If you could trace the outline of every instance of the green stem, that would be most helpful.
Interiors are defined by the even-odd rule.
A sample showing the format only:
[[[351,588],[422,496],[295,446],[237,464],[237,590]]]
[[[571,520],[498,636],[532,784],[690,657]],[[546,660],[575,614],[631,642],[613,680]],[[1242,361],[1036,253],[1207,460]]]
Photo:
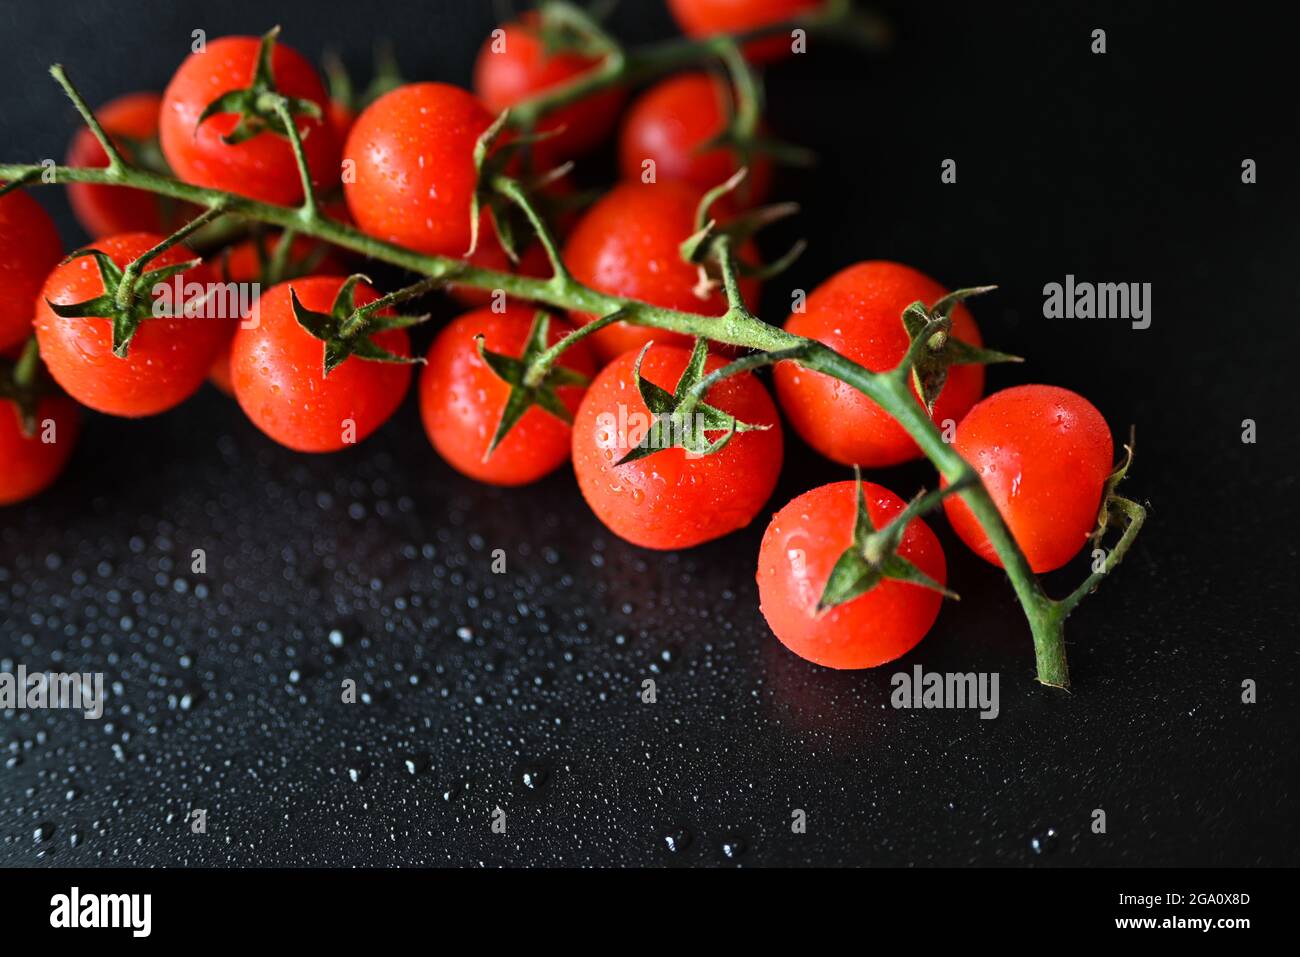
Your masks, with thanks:
[[[187,237],[225,214],[224,204],[217,203],[183,226],[127,265],[123,271],[123,276],[115,297],[120,308],[128,308],[136,295],[136,285],[148,264],[163,253],[179,244]]]
[[[107,134],[89,106],[76,88],[71,84],[61,64],[55,64],[50,69],[50,73],[62,88],[105,153],[109,161],[107,169],[115,179],[127,169],[127,165],[117,147]]]
[[[1073,592],[1059,602],[1063,616],[1068,616],[1078,604],[1100,584],[1101,580],[1109,575],[1127,553],[1146,519],[1146,509],[1137,503],[1119,496],[1112,495],[1108,504],[1110,508],[1117,509],[1125,517],[1125,528],[1119,540],[1104,560],[1100,568],[1094,572]]]
[[[818,342],[803,362],[805,366],[838,378],[867,395],[903,427],[949,483],[967,484],[960,495],[979,521],[999,557],[1029,621],[1036,652],[1038,680],[1045,685],[1067,689],[1069,682],[1063,632],[1064,616],[1057,604],[1043,590],[986,488],[973,468],[943,439],[942,434],[908,388],[906,381],[890,374],[872,373]]]
[[[562,354],[578,342],[596,332],[625,318],[623,311],[616,311],[580,326],[540,353],[530,365],[524,376],[523,382],[524,386],[534,388],[542,384],[556,361]]]

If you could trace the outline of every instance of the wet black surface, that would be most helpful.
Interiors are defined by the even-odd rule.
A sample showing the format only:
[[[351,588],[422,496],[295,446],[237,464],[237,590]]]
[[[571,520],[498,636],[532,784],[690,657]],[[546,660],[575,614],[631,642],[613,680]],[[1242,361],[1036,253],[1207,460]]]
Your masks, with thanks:
[[[1032,359],[1025,368],[992,372],[992,385],[1049,380],[1087,393],[1119,432],[1136,423],[1140,450],[1130,492],[1152,504],[1152,519],[1124,567],[1070,621],[1073,695],[1036,687],[1027,629],[1001,574],[970,556],[936,517],[960,603],[946,607],[933,633],[896,667],[843,675],[792,658],[767,631],[757,610],[753,571],[761,526],[684,554],[650,554],[614,539],[590,516],[567,473],[520,492],[485,489],[457,476],[434,455],[410,404],[374,438],[343,455],[309,459],[275,447],[211,389],[173,413],[139,424],[93,417],[67,475],[37,502],[0,512],[0,669],[103,671],[111,691],[102,721],[62,712],[0,712],[0,864],[1090,864],[1296,863],[1296,443],[1287,383],[1295,349],[1296,133],[1293,103],[1279,111],[1283,34],[1248,16],[1206,24],[1159,3],[1147,13],[1058,14],[1027,5],[996,14],[943,5],[902,14],[896,51],[875,59],[827,51],[773,72],[770,95],[774,126],[822,154],[821,170],[784,180],[803,205],[812,252],[767,293],[767,314],[849,261],[883,256],[916,264],[953,286],[997,281],[1003,289],[974,310],[989,342]],[[492,18],[486,8],[375,2],[373,23],[309,4],[249,3],[161,11],[148,29],[113,21],[122,4],[4,8],[2,155],[60,155],[74,121],[41,70],[63,59],[92,101],[163,82],[195,29],[254,32],[279,19],[288,41],[317,56],[327,40],[361,68],[372,34],[393,34],[410,73],[460,81]],[[1091,280],[1153,283],[1154,324],[1041,318],[1042,286],[1069,273]],[[1000,672],[1001,712],[896,711],[888,706],[891,674],[921,663],[927,670]],[[771,511],[801,490],[844,475],[794,443]],[[667,25],[630,2],[619,21],[623,35],[662,35]],[[902,495],[934,480],[920,464],[875,476]],[[1108,29],[1109,54],[1087,53],[1092,27]],[[939,184],[939,162],[958,159],[958,185]],[[1259,184],[1240,184],[1242,158],[1258,160]],[[207,834],[191,834],[188,813],[206,809]],[[1258,444],[1241,443],[1242,419],[1258,421]],[[1258,682],[1259,703],[1241,703],[1242,680]],[[355,680],[361,701],[341,703],[343,681]],[[193,549],[206,551],[207,574],[191,572]],[[1107,834],[1089,830],[1096,808],[1106,811]],[[657,703],[641,702],[644,680],[656,681]],[[806,812],[807,833],[791,833],[794,811]],[[493,550],[505,550],[506,573],[492,573]],[[505,812],[506,834],[492,832],[494,809]]]

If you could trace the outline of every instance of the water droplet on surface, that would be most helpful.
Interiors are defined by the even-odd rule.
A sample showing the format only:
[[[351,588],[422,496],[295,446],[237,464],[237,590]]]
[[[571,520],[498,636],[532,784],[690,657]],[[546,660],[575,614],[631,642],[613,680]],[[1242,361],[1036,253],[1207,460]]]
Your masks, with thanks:
[[[1042,833],[1031,838],[1030,845],[1035,854],[1042,855],[1051,853],[1056,849],[1057,843],[1057,833],[1054,828],[1049,827]]]
[[[661,836],[664,844],[670,852],[676,854],[684,852],[690,845],[692,841],[692,834],[685,827],[675,826],[665,831]]]

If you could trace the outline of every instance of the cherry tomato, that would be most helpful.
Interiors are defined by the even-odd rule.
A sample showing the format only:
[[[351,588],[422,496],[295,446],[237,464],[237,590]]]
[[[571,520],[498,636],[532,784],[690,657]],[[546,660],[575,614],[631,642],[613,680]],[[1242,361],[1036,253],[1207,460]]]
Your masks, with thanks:
[[[345,179],[346,200],[355,223],[368,234],[429,254],[463,257],[469,247],[471,201],[476,181],[473,153],[478,137],[491,125],[493,117],[472,94],[449,84],[427,82],[401,86],[381,97],[363,111],[354,124],[344,150],[345,160],[355,163],[355,176]]]
[[[522,355],[537,310],[530,306],[511,302],[501,315],[485,308],[460,316],[441,331],[431,347],[419,383],[420,406],[426,432],[438,452],[457,470],[475,479],[497,485],[514,486],[534,482],[567,462],[571,449],[570,426],[536,405],[528,410],[485,461],[484,456],[500,422],[511,388],[480,359],[476,337],[482,335],[485,350],[517,358]],[[581,341],[561,355],[560,365],[590,377],[595,366]],[[571,413],[577,409],[583,388],[561,385],[555,392]],[[553,317],[548,329],[548,344],[554,344],[572,329]]]
[[[0,506],[16,503],[36,495],[50,485],[64,469],[75,445],[80,429],[80,411],[75,402],[61,395],[42,399],[36,409],[36,432],[29,436],[24,433],[17,404],[11,401],[0,400],[0,461],[5,464],[0,470]]]
[[[656,178],[683,180],[704,191],[718,186],[736,173],[742,163],[733,149],[716,147],[703,150],[704,145],[723,132],[727,122],[728,94],[724,81],[709,73],[684,73],[661,82],[643,94],[628,111],[619,140],[619,161],[621,175],[628,180],[641,180],[646,160],[653,160]],[[751,163],[748,177],[730,196],[749,204],[761,203],[768,193],[772,171],[771,162],[758,158]]]
[[[309,264],[311,273],[330,275],[342,273],[345,268],[333,250],[318,255],[319,244],[306,236],[298,236],[292,241],[289,252],[288,275],[293,276],[304,274]],[[222,260],[222,276],[227,280],[241,283],[260,282],[264,267],[256,239],[250,239],[231,247]],[[232,328],[229,339],[213,361],[208,379],[227,396],[235,397],[230,368],[231,349],[235,330]],[[273,255],[279,239],[279,234],[271,234],[264,239],[265,255]]]
[[[809,295],[803,312],[790,315],[785,324],[786,331],[818,340],[870,370],[881,373],[897,366],[907,351],[910,340],[900,317],[905,307],[918,300],[930,307],[948,291],[916,269],[890,262],[868,260],[838,272]],[[921,452],[899,424],[861,393],[837,379],[785,362],[778,365],[773,373],[781,405],[794,429],[820,453],[838,462],[873,467],[889,466],[919,457]],[[985,371],[981,365],[950,366],[946,383],[935,404],[932,416],[935,422],[958,421],[982,395]],[[980,333],[967,307],[959,305],[951,312],[953,337],[975,346],[983,345]]]
[[[563,259],[576,279],[602,292],[644,301],[662,307],[718,316],[726,312],[726,298],[719,288],[702,297],[698,294],[699,271],[681,258],[680,245],[695,232],[695,214],[703,192],[685,184],[667,179],[651,184],[621,183],[592,206],[575,226],[564,249]],[[606,361],[653,340],[661,344],[689,345],[688,338],[680,334],[638,327],[619,321],[592,334],[590,340],[599,358]],[[741,284],[746,303],[757,302],[758,282],[745,278]],[[752,262],[754,258],[752,244],[746,243],[740,254]],[[595,317],[575,312],[573,320],[584,325]]]
[[[259,326],[237,330],[232,348],[231,369],[236,399],[254,424],[274,440],[287,447],[301,452],[330,452],[360,441],[378,429],[397,409],[410,384],[410,365],[369,361],[351,355],[326,376],[323,370],[325,344],[300,326],[293,313],[290,290],[295,291],[302,305],[310,311],[328,314],[345,279],[341,277],[311,276],[279,284],[261,296]],[[392,328],[373,335],[372,340],[382,348],[399,355],[411,355],[406,330]],[[356,288],[355,304],[360,307],[380,297],[373,289],[361,282]]]
[[[63,257],[63,247],[53,222],[36,200],[19,188],[0,197],[0,351],[22,343],[31,333],[40,290],[45,278]]]
[[[582,494],[599,519],[614,533],[635,544],[654,549],[684,549],[725,535],[750,524],[775,487],[783,456],[783,440],[774,404],[759,381],[747,372],[724,380],[707,392],[706,402],[748,424],[772,426],[768,430],[737,433],[723,449],[711,455],[689,455],[680,447],[666,448],[623,465],[616,464],[641,438],[649,424],[649,413],[635,383],[634,372],[638,352],[627,352],[606,366],[590,385],[576,415],[573,430],[573,462]],[[655,344],[646,351],[640,370],[644,378],[672,393],[690,359],[690,349]],[[725,364],[725,358],[709,355],[705,370],[711,372]]]
[[[105,292],[98,265],[92,257],[84,256],[63,262],[47,278],[37,310],[36,328],[41,354],[51,375],[76,401],[100,412],[127,417],[148,416],[175,407],[200,387],[217,352],[229,336],[235,318],[147,318],[138,327],[124,359],[112,353],[112,323],[108,318],[90,317],[67,318],[56,315],[45,301],[65,306],[94,299]],[[128,233],[96,240],[91,247],[105,253],[120,269],[165,239],[160,234]],[[196,256],[180,244],[165,251],[147,265],[150,270],[184,262]],[[201,265],[179,274],[182,285],[214,281],[208,267]],[[166,284],[174,290],[176,278]]]
[[[496,114],[543,91],[570,81],[598,65],[599,60],[571,52],[547,52],[543,39],[539,34],[536,14],[526,14],[523,19],[504,25],[500,36],[494,35],[481,48],[474,69],[474,89],[488,110]],[[534,155],[540,167],[547,168],[591,150],[607,138],[613,127],[624,96],[620,89],[610,88],[554,111],[541,120],[535,133],[560,132],[533,145]]]
[[[1044,385],[1025,385],[996,392],[974,406],[957,427],[953,446],[978,472],[1035,574],[1061,568],[1081,549],[1096,525],[1105,483],[1113,469],[1113,446],[1110,430],[1100,412],[1083,397],[1067,389]],[[964,502],[950,495],[943,503],[953,529],[976,553],[997,566],[1002,564],[975,516]]]
[[[874,667],[903,656],[918,644],[936,620],[943,597],[939,592],[907,582],[886,579],[862,595],[819,612],[818,603],[838,559],[852,545],[857,497],[856,482],[842,481],[817,487],[795,498],[773,516],[760,546],[757,578],[761,611],[775,635],[789,650],[809,661],[839,670]],[[937,537],[921,519],[915,518],[905,528],[897,553],[941,585],[946,583],[946,561]],[[863,490],[871,525],[879,530],[905,508],[905,503],[888,489],[864,481]]]
[[[199,125],[201,113],[222,94],[248,87],[255,74],[260,44],[259,38],[232,35],[209,41],[205,51],[191,54],[178,69],[165,92],[160,113],[161,144],[166,159],[179,178],[197,185],[234,192],[265,202],[286,205],[302,201],[301,182],[289,139],[269,130],[233,146],[221,140],[235,129],[240,117],[232,113],[214,115]],[[330,100],[313,65],[292,48],[276,42],[270,68],[277,91],[287,97],[311,100],[325,115]],[[326,188],[339,182],[339,148],[327,119],[317,120],[299,113],[295,117],[314,184]]]
[[[677,24],[688,36],[699,37],[722,33],[744,32],[793,18],[821,6],[823,0],[669,0],[669,8]],[[791,37],[785,34],[777,35],[749,42],[744,47],[747,58],[755,62],[771,62],[791,55]]]
[[[94,184],[74,183],[67,187],[69,201],[80,224],[94,238],[128,232],[169,233],[193,216],[197,210],[192,206],[132,188]],[[159,139],[159,116],[162,96],[153,92],[136,92],[114,99],[96,111],[96,117],[127,161],[148,167],[162,166]],[[75,136],[69,149],[67,165],[71,167],[99,168],[108,166],[108,157],[89,129],[82,127]]]

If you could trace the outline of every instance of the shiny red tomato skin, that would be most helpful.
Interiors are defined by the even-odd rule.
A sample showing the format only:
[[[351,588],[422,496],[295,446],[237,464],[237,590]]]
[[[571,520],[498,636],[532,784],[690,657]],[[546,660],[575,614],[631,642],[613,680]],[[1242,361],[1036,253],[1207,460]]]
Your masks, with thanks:
[[[788,649],[804,659],[834,669],[872,668],[903,656],[920,642],[936,620],[942,601],[941,593],[913,584],[887,580],[857,598],[819,613],[816,608],[836,561],[852,543],[857,494],[855,481],[842,481],[815,488],[795,498],[773,516],[760,546],[757,578],[761,610],[774,634]],[[908,523],[898,553],[940,584],[946,584],[946,561],[937,537],[919,517]],[[863,490],[873,527],[880,528],[905,508],[903,500],[884,487],[864,481]]]
[[[202,186],[229,191],[265,202],[286,205],[302,201],[301,183],[290,142],[286,137],[267,131],[235,146],[224,143],[220,138],[233,130],[239,118],[233,114],[218,114],[195,129],[203,110],[223,93],[247,87],[254,75],[260,40],[254,37],[232,36],[210,40],[204,52],[191,54],[177,70],[165,92],[159,116],[161,145],[168,163],[180,179]],[[272,72],[278,91],[285,96],[310,100],[326,115],[330,102],[316,69],[300,53],[277,41],[272,58]],[[315,186],[326,189],[339,181],[339,147],[327,118],[317,120],[300,114],[295,117]]]
[[[4,350],[23,342],[31,333],[41,287],[47,276],[63,257],[63,247],[54,223],[38,202],[19,188],[0,197],[0,350]]]
[[[726,312],[726,298],[718,288],[702,299],[696,292],[699,276],[697,268],[681,259],[680,245],[695,232],[695,214],[703,191],[668,179],[651,184],[621,183],[594,204],[574,227],[561,256],[576,279],[600,291],[672,309],[719,316]],[[662,344],[689,345],[689,339],[683,335],[619,322],[593,333],[589,340],[599,359],[607,361],[652,341]],[[758,282],[747,279],[740,283],[746,303],[754,304],[758,297]],[[589,314],[573,313],[573,320],[582,325],[594,319]],[[753,247],[748,243],[740,252],[753,261]]]
[[[24,434],[17,405],[10,401],[0,400],[0,480],[0,506],[17,503],[36,495],[50,485],[64,469],[73,450],[80,431],[80,411],[75,402],[63,396],[51,396],[41,400],[36,409],[37,429],[32,436]],[[47,422],[52,424],[54,442],[42,441]]]
[[[190,205],[168,201],[142,190],[96,184],[74,183],[67,186],[67,195],[77,220],[91,237],[95,238],[128,232],[166,233],[175,229],[196,211]],[[157,141],[162,95],[152,92],[135,92],[116,98],[95,111],[95,116],[128,162],[138,161],[130,144]],[[101,168],[108,166],[108,157],[89,129],[81,127],[70,145],[66,162],[69,167]]]
[[[476,179],[472,152],[479,137],[492,123],[493,117],[474,96],[461,88],[442,83],[427,82],[402,86],[382,96],[363,111],[354,124],[344,149],[345,160],[355,163],[355,177],[345,178],[345,193],[352,218],[365,233],[432,255],[464,256],[470,244],[470,207]]]
[[[669,8],[677,24],[688,36],[701,37],[721,33],[744,32],[789,19],[818,8],[824,0],[669,0]],[[747,43],[744,48],[747,58],[755,62],[765,63],[791,56],[791,36],[778,34],[773,36]]]
[[[599,60],[568,52],[547,53],[535,25],[536,16],[528,14],[523,19],[503,25],[504,36],[489,38],[480,50],[474,68],[474,90],[488,110],[496,115],[523,100],[570,81],[599,65]],[[554,111],[541,120],[535,132],[561,131],[533,146],[534,154],[539,166],[547,168],[587,152],[602,143],[612,131],[624,98],[622,89],[611,88]]]
[[[66,392],[84,406],[109,414],[132,418],[153,415],[175,407],[198,389],[236,320],[223,318],[147,318],[137,329],[125,358],[113,356],[111,319],[95,317],[67,318],[57,316],[45,301],[67,305],[94,299],[104,292],[97,263],[85,255],[62,263],[47,278],[37,310],[36,329],[42,357],[52,376]],[[164,236],[148,233],[128,233],[96,240],[91,246],[105,253],[121,268],[161,242]],[[178,244],[150,261],[149,268],[159,268],[196,258],[194,253]],[[180,274],[181,284],[208,283],[215,278],[204,264]]]
[[[430,349],[418,385],[421,414],[426,432],[440,455],[463,475],[494,485],[516,486],[534,482],[562,466],[571,456],[571,427],[535,405],[520,419],[485,462],[484,455],[500,421],[510,389],[479,357],[476,336],[483,335],[486,350],[518,358],[522,354],[536,311],[534,307],[510,302],[503,314],[484,308],[459,316],[440,332]],[[581,341],[564,353],[559,364],[589,377],[594,374],[594,363]],[[582,387],[561,387],[556,392],[571,412],[576,411],[583,391]],[[572,330],[566,323],[552,317],[547,341],[552,345]]]
[[[615,465],[643,433],[648,414],[632,376],[638,352],[622,354],[600,371],[582,400],[573,427],[573,461],[581,492],[595,514],[611,531],[635,545],[655,549],[684,549],[724,536],[749,524],[769,498],[777,480],[783,457],[783,438],[774,404],[759,381],[747,373],[724,380],[709,391],[705,401],[751,424],[770,424],[771,429],[737,434],[723,450],[709,456],[691,457],[681,448],[668,448],[626,465]],[[656,344],[647,351],[641,369],[643,376],[671,393],[688,363],[690,349]],[[705,369],[712,371],[725,364],[725,358],[710,355]]]
[[[684,181],[704,191],[720,185],[739,170],[740,162],[734,150],[725,148],[700,149],[723,131],[727,120],[727,90],[721,78],[708,73],[692,72],[671,77],[650,88],[632,105],[625,117],[619,140],[620,175],[629,180],[641,180],[645,161],[654,160],[655,177]],[[751,165],[747,178],[730,197],[749,205],[761,203],[769,192],[772,170],[770,162],[757,157]]]
[[[907,351],[909,339],[900,317],[905,307],[918,299],[930,307],[949,290],[912,267],[884,261],[867,261],[845,268],[810,293],[803,312],[790,315],[785,324],[786,331],[820,341],[872,371],[881,373],[897,366]],[[920,457],[920,450],[899,424],[873,402],[842,381],[786,361],[775,368],[774,379],[783,411],[798,434],[820,453],[839,463],[884,468]],[[952,366],[931,417],[938,423],[959,421],[982,394],[985,370],[979,365]],[[961,304],[952,312],[953,336],[972,345],[983,345],[980,333],[969,310]]]
[[[1061,568],[1082,548],[1095,527],[1105,483],[1112,471],[1114,450],[1110,429],[1099,411],[1083,397],[1065,388],[1043,385],[1024,385],[995,392],[973,407],[957,427],[953,446],[978,472],[1035,574]],[[1001,562],[973,513],[962,500],[952,496],[943,500],[950,523],[961,539],[980,556],[1001,568]]]
[[[334,276],[312,276],[283,282],[261,295],[259,325],[237,330],[232,347],[231,372],[236,399],[252,422],[268,436],[288,448],[303,452],[335,452],[366,438],[387,421],[400,404],[408,388],[412,374],[410,365],[373,362],[350,356],[326,377],[323,370],[325,344],[301,328],[293,314],[289,289],[295,290],[302,305],[311,311],[328,313],[345,278]],[[411,355],[406,330],[385,330],[371,337],[376,344],[398,355]],[[357,285],[356,303],[359,307],[379,298],[379,294],[363,283]],[[345,435],[349,421],[353,435]]]

